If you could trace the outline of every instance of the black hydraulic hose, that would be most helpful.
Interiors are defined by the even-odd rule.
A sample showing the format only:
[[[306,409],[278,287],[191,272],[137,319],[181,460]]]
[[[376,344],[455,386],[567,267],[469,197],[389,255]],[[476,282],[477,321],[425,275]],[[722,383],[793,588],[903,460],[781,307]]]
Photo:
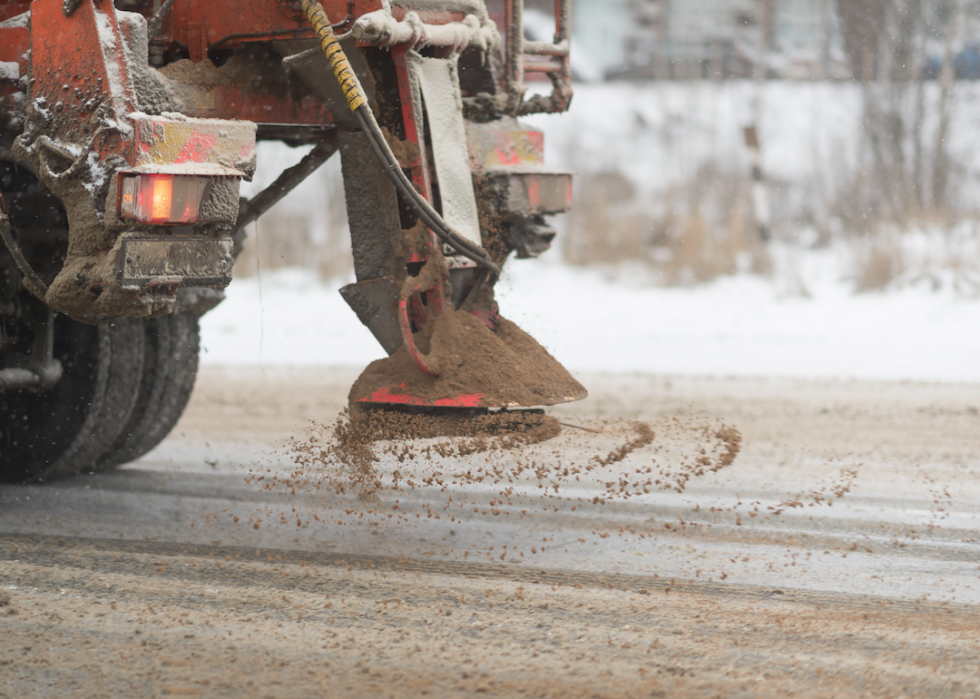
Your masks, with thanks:
[[[311,0],[302,0],[302,7],[317,33],[323,53],[328,60],[353,113],[366,133],[373,149],[383,166],[383,170],[403,199],[438,237],[458,253],[490,271],[494,276],[499,276],[501,272],[499,267],[489,259],[488,253],[480,246],[470,241],[454,230],[417,190],[408,179],[386,140],[368,104],[358,80],[332,30],[331,25],[321,5]],[[473,288],[471,295],[479,292],[479,288]]]
[[[384,171],[401,195],[412,207],[419,216],[433,231],[440,239],[462,255],[499,275],[500,271],[499,267],[490,261],[486,252],[483,248],[468,240],[452,229],[424,197],[419,193],[408,179],[394,155],[390,153],[390,149],[371,111],[366,105],[361,105],[355,113],[366,132],[370,135],[369,141],[379,158],[385,166]]]
[[[21,249],[13,237],[7,215],[0,209],[0,237],[12,255],[18,267],[24,276],[23,281],[24,286],[43,302],[48,290],[47,286],[25,258]]]

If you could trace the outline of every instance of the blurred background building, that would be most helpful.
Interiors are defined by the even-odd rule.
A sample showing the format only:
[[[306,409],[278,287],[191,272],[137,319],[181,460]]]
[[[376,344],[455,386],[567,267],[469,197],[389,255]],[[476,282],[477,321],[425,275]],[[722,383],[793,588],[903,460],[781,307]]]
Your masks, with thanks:
[[[868,58],[895,48],[895,41],[914,36],[914,69],[936,79],[951,28],[957,30],[953,48],[957,78],[980,79],[980,4],[974,0],[577,0],[573,3],[576,49],[585,52],[602,77],[616,79],[656,79],[689,80],[742,78],[823,79],[860,79],[877,61]],[[552,2],[532,0],[527,5],[540,13],[550,12]]]
[[[710,79],[768,77],[812,79],[845,77],[844,55],[839,23],[833,0],[577,0],[574,6],[576,45],[590,54],[608,77],[624,79]]]

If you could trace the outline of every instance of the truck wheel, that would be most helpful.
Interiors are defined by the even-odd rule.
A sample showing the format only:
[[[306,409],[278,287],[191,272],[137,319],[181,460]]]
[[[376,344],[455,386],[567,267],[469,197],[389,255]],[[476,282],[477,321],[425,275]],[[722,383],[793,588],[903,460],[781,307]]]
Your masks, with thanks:
[[[100,458],[94,469],[98,472],[105,472],[141,457],[159,444],[175,426],[190,399],[197,373],[200,340],[198,318],[195,313],[179,312],[170,315],[145,321],[145,354],[141,379],[137,384],[135,408],[116,441]]]
[[[0,392],[0,482],[42,481],[90,470],[96,461],[114,442],[129,418],[136,401],[132,389],[143,370],[144,334],[138,321],[123,319],[95,326],[83,324],[58,314],[55,320],[54,356],[62,363],[63,377],[52,389],[41,392],[22,390]]]

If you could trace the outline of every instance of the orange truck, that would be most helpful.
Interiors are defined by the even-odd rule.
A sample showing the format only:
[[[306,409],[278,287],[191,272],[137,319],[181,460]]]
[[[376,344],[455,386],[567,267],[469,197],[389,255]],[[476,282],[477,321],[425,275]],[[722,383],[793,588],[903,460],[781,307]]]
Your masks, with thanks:
[[[536,257],[555,237],[545,218],[570,208],[571,175],[544,166],[542,135],[518,121],[526,113],[566,111],[572,96],[569,66],[569,0],[556,0],[554,42],[532,42],[523,38],[523,0],[302,0],[115,0],[0,0],[0,481],[24,482],[113,469],[147,453],[171,431],[188,402],[197,370],[200,316],[221,301],[246,227],[338,151],[342,161],[356,281],[341,290],[353,311],[407,375],[406,382],[376,370],[350,398],[369,407],[493,410],[558,403],[585,395],[570,378],[559,388],[532,386],[514,362],[495,368],[496,389],[471,376],[461,385],[431,343],[437,319],[470,317],[483,333],[499,333],[502,323],[492,291],[507,256]],[[240,197],[240,183],[253,177],[260,140],[278,140],[310,151],[251,200]],[[534,343],[525,354],[556,376],[565,371]],[[530,72],[551,81],[530,97],[524,82]],[[478,351],[465,332],[452,356]],[[512,385],[499,389],[499,376],[510,376]]]

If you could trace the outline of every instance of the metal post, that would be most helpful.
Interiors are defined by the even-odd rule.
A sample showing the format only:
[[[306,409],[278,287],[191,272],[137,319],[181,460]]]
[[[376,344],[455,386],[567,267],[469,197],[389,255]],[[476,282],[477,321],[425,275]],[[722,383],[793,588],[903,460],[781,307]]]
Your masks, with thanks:
[[[753,209],[760,238],[763,242],[767,242],[771,237],[770,222],[770,210],[768,192],[761,168],[761,153],[757,130],[755,126],[749,126],[744,129],[745,142],[749,152],[751,169],[752,189],[751,188]]]

